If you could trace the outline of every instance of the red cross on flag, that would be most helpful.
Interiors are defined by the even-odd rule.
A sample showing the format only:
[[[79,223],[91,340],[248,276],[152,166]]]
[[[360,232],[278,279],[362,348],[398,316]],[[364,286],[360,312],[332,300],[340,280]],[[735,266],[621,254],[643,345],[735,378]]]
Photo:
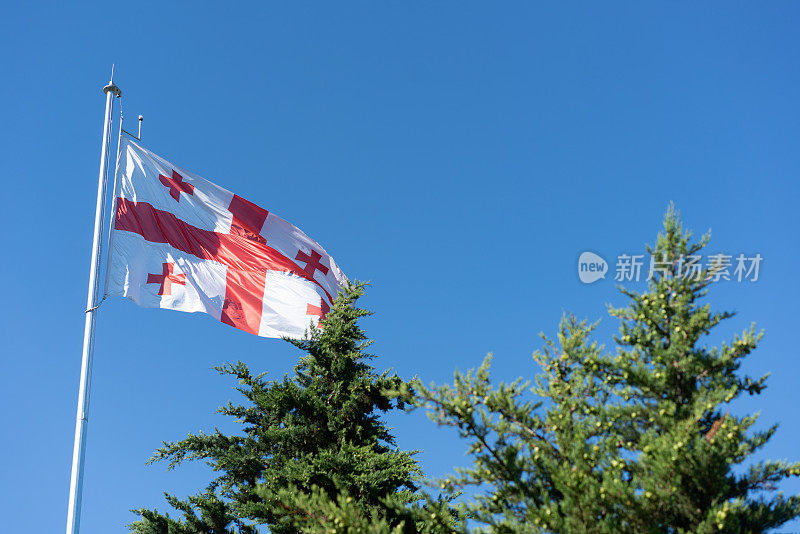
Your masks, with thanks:
[[[315,326],[325,314],[346,278],[335,262],[319,244],[293,225],[262,208],[214,184],[159,157],[123,134],[121,142],[114,222],[111,234],[107,294],[127,297],[143,307],[157,307],[188,312],[204,312],[231,326],[264,337],[302,337],[307,328]]]

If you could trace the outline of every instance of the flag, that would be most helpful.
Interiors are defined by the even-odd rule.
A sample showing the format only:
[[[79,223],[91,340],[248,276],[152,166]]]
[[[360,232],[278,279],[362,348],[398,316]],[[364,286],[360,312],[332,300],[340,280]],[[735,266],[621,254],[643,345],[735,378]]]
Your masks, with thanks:
[[[206,313],[228,325],[260,336],[301,338],[308,327],[315,327],[330,309],[333,299],[347,280],[336,263],[319,244],[293,225],[257,205],[165,160],[123,134],[121,141],[119,165],[116,180],[114,221],[112,226],[106,294],[127,297],[142,307]]]

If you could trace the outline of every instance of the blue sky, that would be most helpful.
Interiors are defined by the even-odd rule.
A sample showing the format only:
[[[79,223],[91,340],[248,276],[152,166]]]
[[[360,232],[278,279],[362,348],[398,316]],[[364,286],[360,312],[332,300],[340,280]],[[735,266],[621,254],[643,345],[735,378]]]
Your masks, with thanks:
[[[745,366],[749,374],[773,373],[765,394],[736,404],[737,413],[762,411],[761,426],[778,421],[782,427],[760,457],[796,459],[800,427],[796,326],[798,318],[798,135],[800,108],[797,98],[800,7],[797,3],[578,3],[362,2],[241,3],[212,8],[199,3],[170,4],[146,2],[85,5],[15,3],[6,7],[0,25],[3,112],[1,133],[5,259],[0,265],[7,305],[2,308],[2,476],[0,503],[6,531],[59,532],[65,524],[92,224],[104,100],[101,90],[115,61],[129,129],[144,114],[143,143],[158,154],[284,217],[323,244],[350,277],[373,281],[364,305],[375,312],[363,325],[375,341],[376,367],[431,381],[448,381],[454,369],[474,367],[491,350],[498,380],[534,374],[531,352],[542,345],[537,332],[554,333],[562,311],[602,321],[596,339],[609,345],[617,324],[605,315],[606,304],[625,304],[609,278],[587,286],[577,279],[577,257],[588,249],[613,262],[620,253],[643,253],[643,243],[653,241],[668,201],[675,201],[690,229],[713,232],[710,251],[764,256],[759,281],[719,283],[709,297],[715,308],[738,311],[712,340],[726,339],[755,321],[767,336]],[[87,454],[82,533],[118,532],[135,517],[126,510],[163,505],[162,490],[184,495],[201,487],[209,477],[202,465],[171,472],[143,464],[161,441],[179,439],[191,431],[234,428],[213,410],[235,396],[232,384],[209,369],[220,362],[240,359],[275,378],[292,369],[299,353],[285,342],[247,335],[201,315],[142,309],[118,297],[104,303],[98,320]],[[429,475],[442,475],[467,461],[464,444],[419,413],[391,416],[400,447],[425,450],[419,457]],[[800,484],[792,480],[781,489],[798,493]]]

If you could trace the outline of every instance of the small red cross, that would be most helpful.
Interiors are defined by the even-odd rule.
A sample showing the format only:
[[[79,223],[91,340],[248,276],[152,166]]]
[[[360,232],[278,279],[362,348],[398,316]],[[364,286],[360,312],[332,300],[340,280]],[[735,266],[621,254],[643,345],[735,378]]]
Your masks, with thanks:
[[[295,259],[306,263],[304,270],[312,279],[316,270],[318,270],[324,274],[322,275],[327,275],[329,269],[318,261],[323,257],[319,253],[312,249],[310,256],[299,250],[295,258]]]
[[[321,322],[330,310],[329,306],[324,299],[321,299],[321,306],[316,306],[311,304],[307,304],[307,308],[306,315],[315,315],[319,317]],[[323,327],[318,323],[317,327],[321,329]]]
[[[156,283],[161,284],[158,293],[160,295],[171,295],[171,287],[172,283],[181,285],[185,285],[185,274],[173,274],[174,267],[175,263],[163,263],[163,273],[161,274],[148,273],[147,284]]]
[[[180,193],[183,192],[191,196],[193,193],[194,186],[183,181],[183,177],[173,169],[172,174],[172,178],[159,174],[159,180],[164,186],[169,188],[169,194],[178,202],[180,202]]]

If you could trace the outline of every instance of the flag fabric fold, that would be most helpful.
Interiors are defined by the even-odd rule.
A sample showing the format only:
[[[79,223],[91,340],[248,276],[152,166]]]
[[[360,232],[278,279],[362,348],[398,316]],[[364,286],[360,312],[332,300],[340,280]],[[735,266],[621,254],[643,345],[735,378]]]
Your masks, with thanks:
[[[157,156],[124,134],[121,139],[114,219],[111,235],[106,294],[126,297],[143,307],[156,307],[188,312],[204,312],[229,325],[260,336],[300,338],[309,327],[316,327],[347,279],[331,256],[317,243],[296,227],[259,206]]]

